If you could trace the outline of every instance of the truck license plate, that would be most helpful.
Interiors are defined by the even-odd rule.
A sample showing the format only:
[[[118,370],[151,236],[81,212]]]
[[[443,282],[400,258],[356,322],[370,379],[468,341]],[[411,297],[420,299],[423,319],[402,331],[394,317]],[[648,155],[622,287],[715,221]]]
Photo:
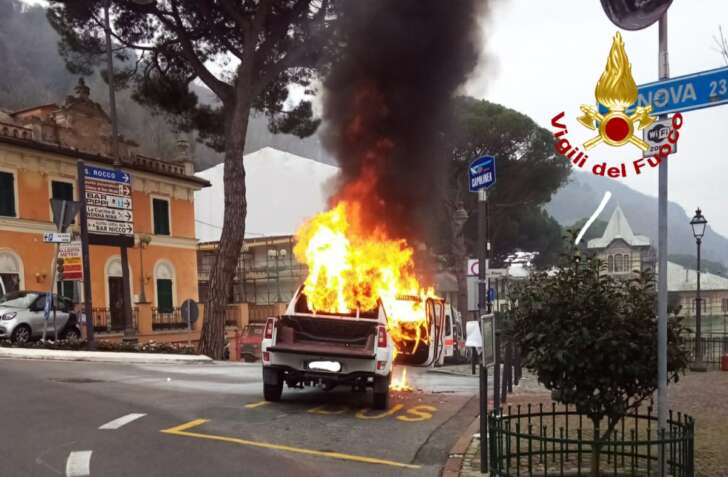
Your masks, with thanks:
[[[334,361],[312,361],[308,363],[308,368],[311,370],[322,371],[335,372],[339,372],[341,369],[341,363]]]

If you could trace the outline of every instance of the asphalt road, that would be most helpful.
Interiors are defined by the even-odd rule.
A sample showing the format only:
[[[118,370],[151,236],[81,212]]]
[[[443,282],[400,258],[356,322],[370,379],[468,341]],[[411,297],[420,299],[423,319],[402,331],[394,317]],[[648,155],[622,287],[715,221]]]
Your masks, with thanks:
[[[371,410],[371,393],[354,394],[343,388],[332,391],[285,389],[281,403],[263,402],[260,365],[218,363],[206,365],[134,365],[16,360],[0,360],[0,477],[61,476],[216,476],[220,475],[271,476],[437,476],[454,441],[477,414],[477,379],[431,372],[409,367],[408,378],[417,390],[411,393],[394,393],[388,412]]]

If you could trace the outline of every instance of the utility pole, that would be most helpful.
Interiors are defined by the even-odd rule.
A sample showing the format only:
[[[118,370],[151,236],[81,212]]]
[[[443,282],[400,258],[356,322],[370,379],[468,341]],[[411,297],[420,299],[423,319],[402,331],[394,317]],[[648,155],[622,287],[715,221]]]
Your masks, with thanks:
[[[667,389],[667,293],[667,210],[668,188],[668,161],[666,156],[659,164],[658,173],[658,301],[658,368],[657,372],[658,384],[657,403],[658,425],[658,432],[666,431],[668,402]],[[667,11],[659,20],[658,32],[659,40],[658,69],[659,79],[663,80],[669,78],[669,67],[667,33]],[[665,475],[663,450],[665,446],[659,446],[660,455],[658,459],[659,475]],[[666,119],[668,115],[660,115],[660,119]]]
[[[478,323],[482,323],[481,317],[485,314],[487,310],[486,306],[487,294],[486,286],[487,268],[487,251],[488,247],[487,238],[487,190],[484,188],[478,191],[478,312]],[[487,368],[484,363],[485,357],[485,349],[483,348],[479,369],[480,369],[480,434],[481,444],[480,448],[481,458],[481,473],[487,472],[488,464],[488,441],[487,426],[488,404]],[[481,330],[481,334],[485,332],[485,330]],[[478,348],[472,348],[474,352]]]
[[[119,157],[118,134],[118,123],[115,96],[114,73],[110,18],[110,11],[111,1],[109,0],[104,9],[105,34],[107,65],[107,77],[109,88],[110,111],[112,127],[112,148],[113,166],[118,169],[122,165]],[[122,244],[120,248],[122,275],[123,313],[124,317],[124,332],[123,341],[128,342],[137,342],[136,332],[133,327],[128,259],[127,246]]]

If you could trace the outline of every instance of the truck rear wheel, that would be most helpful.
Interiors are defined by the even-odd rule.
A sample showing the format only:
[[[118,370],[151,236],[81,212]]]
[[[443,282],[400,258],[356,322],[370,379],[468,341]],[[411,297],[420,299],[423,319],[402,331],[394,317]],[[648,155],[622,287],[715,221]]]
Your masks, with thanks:
[[[282,385],[278,385],[264,384],[264,399],[267,401],[277,402],[281,399],[282,391]]]
[[[391,379],[391,373],[386,376],[375,376],[374,381],[373,404],[374,409],[385,410],[389,408],[389,386]]]
[[[283,378],[280,371],[274,368],[263,366],[263,381],[264,399],[267,401],[271,401],[275,402],[281,399],[283,384]]]

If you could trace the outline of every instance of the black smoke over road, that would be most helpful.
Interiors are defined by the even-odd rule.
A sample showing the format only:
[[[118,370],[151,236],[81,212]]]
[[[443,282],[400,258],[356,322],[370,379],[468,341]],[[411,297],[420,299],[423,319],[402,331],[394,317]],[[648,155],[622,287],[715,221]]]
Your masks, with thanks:
[[[333,153],[342,169],[342,185],[333,202],[343,199],[360,201],[365,204],[363,219],[384,228],[388,235],[414,240],[423,238],[424,224],[431,219],[445,160],[444,136],[452,98],[474,70],[480,57],[481,38],[479,24],[487,8],[487,0],[347,0],[343,9],[337,38],[343,48],[325,83],[324,112],[326,147]]]

